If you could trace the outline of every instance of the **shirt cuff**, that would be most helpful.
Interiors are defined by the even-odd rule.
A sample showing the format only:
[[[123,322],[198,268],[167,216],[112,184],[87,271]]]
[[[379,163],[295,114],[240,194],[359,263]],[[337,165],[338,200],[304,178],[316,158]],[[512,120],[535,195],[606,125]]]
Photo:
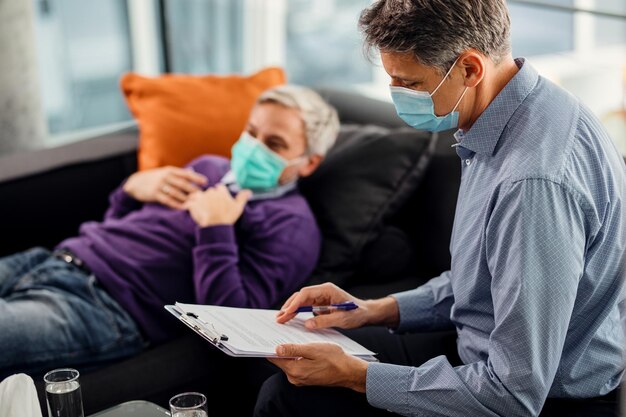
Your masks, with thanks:
[[[117,214],[124,215],[131,211],[136,209],[140,207],[143,203],[133,197],[124,190],[122,185],[115,190],[111,196],[109,201],[111,209]]]
[[[411,369],[410,367],[375,362],[368,365],[366,377],[366,396],[367,400],[372,406],[401,414],[407,414],[408,408],[408,387]]]
[[[412,290],[390,295],[397,300],[399,311],[399,326],[391,331],[395,333],[402,333],[411,330],[434,328],[434,323],[433,310],[434,298],[430,289],[426,287],[422,287]]]
[[[215,226],[212,226],[201,228],[196,229],[196,236],[197,244],[199,245],[215,243],[225,244],[228,243],[236,243],[236,239],[234,230],[234,226],[230,225],[219,225]]]

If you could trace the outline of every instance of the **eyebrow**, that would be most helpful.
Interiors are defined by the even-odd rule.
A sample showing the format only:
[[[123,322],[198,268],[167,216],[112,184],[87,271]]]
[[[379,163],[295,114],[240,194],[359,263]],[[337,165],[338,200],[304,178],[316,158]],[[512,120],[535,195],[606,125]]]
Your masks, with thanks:
[[[406,84],[415,83],[423,83],[423,80],[421,79],[409,79],[397,76],[392,76],[392,79],[394,79],[401,82]]]

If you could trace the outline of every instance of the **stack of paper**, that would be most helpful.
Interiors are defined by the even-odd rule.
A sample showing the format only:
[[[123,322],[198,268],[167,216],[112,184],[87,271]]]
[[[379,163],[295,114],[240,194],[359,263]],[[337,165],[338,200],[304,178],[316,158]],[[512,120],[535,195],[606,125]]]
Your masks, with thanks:
[[[333,329],[308,330],[303,326],[306,318],[311,317],[310,313],[302,314],[285,324],[280,324],[275,321],[277,310],[251,309],[177,303],[164,307],[195,331],[224,352],[232,356],[249,357],[275,357],[275,350],[278,345],[288,343],[301,344],[315,342],[329,342],[338,344],[347,353],[371,361],[376,361],[375,353],[367,349],[343,334]]]

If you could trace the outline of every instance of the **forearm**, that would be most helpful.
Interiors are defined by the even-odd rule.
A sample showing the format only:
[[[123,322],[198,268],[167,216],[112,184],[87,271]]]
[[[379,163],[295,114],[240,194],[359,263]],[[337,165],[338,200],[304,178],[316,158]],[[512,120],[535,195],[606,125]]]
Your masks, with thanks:
[[[196,232],[197,246],[193,249],[194,271],[194,281],[196,302],[202,304],[212,304],[245,307],[250,306],[250,300],[244,288],[243,281],[239,268],[239,253],[233,226],[215,226],[204,228],[198,228]]]
[[[349,367],[349,371],[347,374],[345,386],[353,390],[365,394],[366,390],[367,372],[369,364],[367,361],[355,357],[351,357],[351,362]]]
[[[399,320],[394,328],[399,332],[414,331],[436,331],[453,329],[454,327],[450,317],[452,305],[454,304],[454,298],[449,277],[450,271],[446,271],[438,277],[432,279],[425,284],[415,289],[391,295],[397,301]]]
[[[400,318],[399,309],[397,301],[393,296],[388,296],[383,298],[363,301],[368,311],[368,325],[379,325],[394,328],[398,326]]]

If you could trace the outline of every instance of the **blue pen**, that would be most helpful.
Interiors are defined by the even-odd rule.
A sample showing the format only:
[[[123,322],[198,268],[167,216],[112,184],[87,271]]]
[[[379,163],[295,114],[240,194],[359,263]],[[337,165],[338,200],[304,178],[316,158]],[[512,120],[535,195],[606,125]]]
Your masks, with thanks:
[[[359,307],[353,302],[344,302],[342,303],[323,306],[302,306],[297,309],[295,313],[308,312],[312,312],[315,314],[328,314],[334,311],[340,310],[347,311],[353,310]]]

